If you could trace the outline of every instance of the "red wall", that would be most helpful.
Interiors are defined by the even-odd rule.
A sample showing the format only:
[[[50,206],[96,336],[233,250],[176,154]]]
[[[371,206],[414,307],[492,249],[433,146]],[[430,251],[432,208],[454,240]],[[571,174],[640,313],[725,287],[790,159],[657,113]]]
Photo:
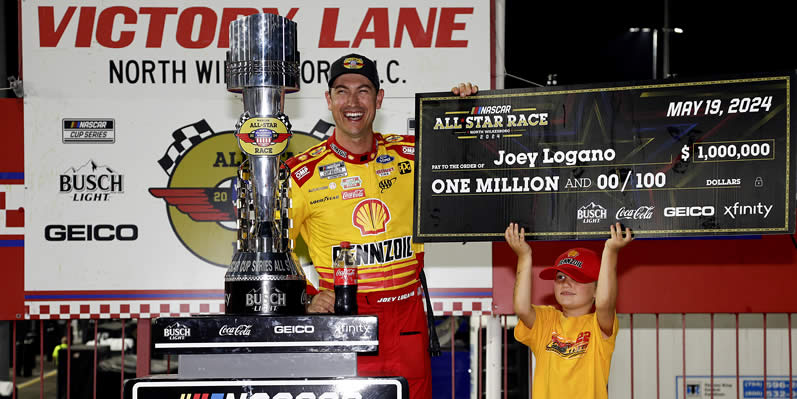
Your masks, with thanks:
[[[24,313],[24,298],[23,294],[24,280],[24,246],[0,246],[0,320],[13,320]],[[23,173],[24,167],[23,148],[24,144],[23,127],[23,99],[0,99],[0,173]],[[0,184],[0,193],[2,204],[0,211],[5,212],[4,186]],[[18,237],[4,236],[0,243],[24,239],[24,237]],[[18,224],[18,220],[12,222]],[[15,215],[14,219],[19,219]]]
[[[797,312],[797,249],[788,234],[756,238],[719,240],[711,239],[671,240],[635,240],[621,252],[618,267],[618,312],[625,313]],[[534,304],[555,304],[551,281],[540,280],[537,276],[542,269],[552,264],[556,257],[569,248],[579,246],[601,251],[604,241],[582,241],[578,242],[531,242],[533,253],[533,269],[535,277],[533,299]],[[511,314],[516,257],[506,243],[496,242],[493,246],[493,280],[495,313]]]

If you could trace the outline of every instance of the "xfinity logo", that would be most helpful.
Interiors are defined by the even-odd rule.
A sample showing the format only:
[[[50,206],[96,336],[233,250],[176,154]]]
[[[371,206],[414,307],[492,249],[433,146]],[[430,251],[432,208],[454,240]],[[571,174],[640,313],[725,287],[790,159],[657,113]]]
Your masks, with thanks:
[[[340,324],[335,327],[335,331],[334,335],[337,336],[345,334],[368,334],[370,331],[370,326],[360,325],[352,325]]]
[[[635,209],[626,209],[625,207],[621,207],[616,214],[616,219],[619,220],[629,219],[638,220],[647,220],[652,219],[654,206],[641,206]]]
[[[315,332],[313,325],[309,325],[285,326],[277,325],[279,326],[274,326],[274,334],[291,334],[296,333],[298,334],[303,333],[307,333],[307,334]]]
[[[251,332],[252,325],[243,325],[231,326],[223,325],[220,329],[218,333],[219,336],[250,336]]]
[[[688,207],[685,206],[681,207],[668,207],[664,208],[664,217],[688,217],[711,216],[715,215],[715,206],[694,206]]]
[[[724,215],[729,216],[734,219],[740,215],[763,215],[763,218],[767,218],[770,212],[774,205],[764,205],[760,202],[755,205],[742,205],[741,206],[739,202],[735,202],[732,206],[724,206]]]

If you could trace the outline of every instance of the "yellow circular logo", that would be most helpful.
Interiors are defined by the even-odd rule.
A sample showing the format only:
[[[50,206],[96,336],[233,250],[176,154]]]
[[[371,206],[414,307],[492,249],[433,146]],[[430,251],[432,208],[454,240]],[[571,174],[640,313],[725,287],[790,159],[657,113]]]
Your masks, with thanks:
[[[348,69],[360,69],[364,66],[363,61],[361,58],[353,57],[347,57],[343,62],[343,66]]]
[[[248,119],[244,122],[236,135],[241,149],[246,153],[252,155],[277,155],[283,152],[288,145],[291,134],[283,122],[276,118],[269,118],[257,117]]]
[[[239,167],[246,157],[239,147],[240,136],[233,131],[213,132],[204,120],[179,129],[171,135],[175,139],[158,163],[169,177],[167,186],[149,188],[151,195],[165,202],[170,223],[175,234],[186,249],[204,261],[222,267],[228,267],[235,250],[237,237],[236,220],[234,182]],[[322,134],[315,131],[313,135],[296,131],[280,156],[285,159],[299,153],[320,142]],[[295,253],[301,260],[303,264],[309,262],[308,251],[305,244],[297,242]]]

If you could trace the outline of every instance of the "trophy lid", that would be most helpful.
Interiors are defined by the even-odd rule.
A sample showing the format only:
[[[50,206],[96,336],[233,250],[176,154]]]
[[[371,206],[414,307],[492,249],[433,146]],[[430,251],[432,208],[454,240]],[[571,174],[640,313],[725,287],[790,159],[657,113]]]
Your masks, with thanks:
[[[289,92],[299,91],[299,66],[300,58],[297,46],[297,36],[296,23],[284,17],[273,14],[261,13],[240,17],[230,23],[230,48],[227,54],[227,90],[233,92],[240,92],[247,87],[275,87],[284,88]]]

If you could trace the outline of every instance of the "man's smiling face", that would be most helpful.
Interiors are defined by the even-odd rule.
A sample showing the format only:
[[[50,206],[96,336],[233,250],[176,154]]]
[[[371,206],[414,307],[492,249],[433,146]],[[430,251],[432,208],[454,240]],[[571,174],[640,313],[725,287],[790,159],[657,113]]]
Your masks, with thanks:
[[[373,124],[377,109],[381,108],[384,93],[381,89],[377,91],[371,81],[361,74],[346,73],[337,77],[330,89],[326,94],[327,103],[335,121],[337,133],[356,139],[373,133]]]

